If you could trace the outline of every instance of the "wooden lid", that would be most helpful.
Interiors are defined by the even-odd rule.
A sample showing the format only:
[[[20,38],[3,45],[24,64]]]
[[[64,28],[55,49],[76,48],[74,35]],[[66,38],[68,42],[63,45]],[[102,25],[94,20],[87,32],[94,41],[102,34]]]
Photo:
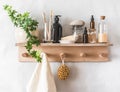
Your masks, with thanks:
[[[100,16],[100,19],[103,20],[105,19],[105,16]]]

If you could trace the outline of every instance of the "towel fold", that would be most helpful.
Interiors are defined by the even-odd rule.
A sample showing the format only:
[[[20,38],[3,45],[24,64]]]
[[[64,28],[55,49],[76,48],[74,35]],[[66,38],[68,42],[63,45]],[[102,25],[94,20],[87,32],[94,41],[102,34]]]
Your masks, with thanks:
[[[32,76],[30,81],[29,82],[28,86],[27,87],[27,92],[56,92],[56,87],[53,75],[52,74],[49,62],[48,63],[47,57],[45,53],[42,53],[42,63],[38,63]]]

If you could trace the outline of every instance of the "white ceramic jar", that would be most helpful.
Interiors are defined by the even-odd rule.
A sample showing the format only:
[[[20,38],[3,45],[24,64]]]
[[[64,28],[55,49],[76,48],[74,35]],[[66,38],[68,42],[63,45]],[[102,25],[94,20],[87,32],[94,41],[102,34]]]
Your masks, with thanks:
[[[25,31],[21,28],[15,28],[15,37],[16,43],[23,43],[27,42],[26,36],[27,36]],[[33,31],[32,34],[33,35],[37,37],[39,40],[40,38],[40,31],[36,30],[37,31]]]

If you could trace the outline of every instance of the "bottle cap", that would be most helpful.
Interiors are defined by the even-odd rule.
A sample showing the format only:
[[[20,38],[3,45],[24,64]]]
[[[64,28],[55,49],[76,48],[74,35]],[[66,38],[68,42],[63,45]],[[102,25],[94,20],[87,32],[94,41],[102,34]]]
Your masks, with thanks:
[[[59,21],[59,17],[61,17],[61,15],[55,15],[55,19],[54,17],[55,22],[58,22]]]
[[[85,27],[84,32],[84,34],[87,34],[87,27]]]
[[[100,19],[103,20],[105,19],[105,16],[100,16]]]
[[[91,21],[94,21],[94,17],[95,16],[91,15]]]

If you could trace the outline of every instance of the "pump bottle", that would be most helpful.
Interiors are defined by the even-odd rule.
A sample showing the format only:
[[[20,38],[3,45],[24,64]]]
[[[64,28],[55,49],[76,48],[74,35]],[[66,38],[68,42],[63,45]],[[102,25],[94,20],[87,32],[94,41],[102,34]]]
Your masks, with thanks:
[[[62,27],[60,23],[59,22],[59,17],[62,17],[60,15],[56,15],[54,19],[53,27],[52,32],[52,37],[53,43],[59,43],[59,40],[61,40],[62,34]]]

